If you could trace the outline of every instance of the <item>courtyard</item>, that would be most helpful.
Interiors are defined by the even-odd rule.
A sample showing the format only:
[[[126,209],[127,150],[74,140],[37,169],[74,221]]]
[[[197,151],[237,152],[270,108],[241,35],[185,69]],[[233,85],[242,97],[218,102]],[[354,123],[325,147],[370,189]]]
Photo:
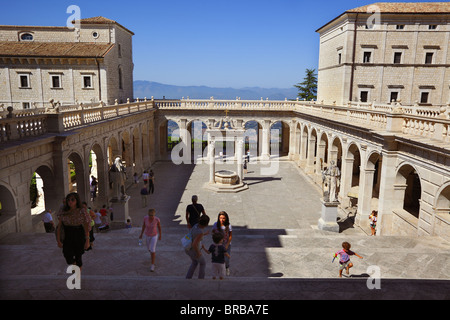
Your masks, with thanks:
[[[317,225],[321,208],[321,190],[291,161],[273,161],[267,164],[250,162],[244,181],[250,189],[237,193],[216,193],[203,187],[209,176],[208,164],[175,165],[169,161],[159,161],[152,168],[155,173],[155,193],[149,196],[149,207],[142,208],[139,192],[143,182],[130,186],[126,191],[130,195],[129,210],[133,228],[112,230],[97,234],[93,250],[83,255],[82,290],[69,290],[66,285],[67,267],[53,234],[37,233],[22,233],[12,234],[0,240],[0,271],[1,299],[237,299],[296,299],[389,298],[412,299],[417,298],[448,299],[450,290],[450,241],[441,237],[370,236],[352,224],[352,208],[339,212],[340,234],[318,230]],[[211,258],[207,257],[207,280],[197,280],[195,273],[192,280],[183,279],[191,262],[181,248],[180,239],[186,232],[185,210],[195,193],[214,224],[219,210],[228,212],[233,229],[231,275],[222,281],[210,280]],[[144,246],[137,246],[143,218],[150,207],[154,207],[162,225],[162,240],[157,244],[155,272],[150,272],[150,257]],[[332,263],[333,254],[340,249],[343,241],[350,242],[354,251],[365,259],[352,258],[354,265],[349,276],[338,280],[338,262]],[[371,280],[370,267],[376,266],[380,272],[381,290],[369,290],[366,282]],[[265,166],[276,168],[273,175],[261,175]],[[215,169],[233,169],[236,164],[221,164]],[[204,238],[205,247],[212,242],[209,236]]]

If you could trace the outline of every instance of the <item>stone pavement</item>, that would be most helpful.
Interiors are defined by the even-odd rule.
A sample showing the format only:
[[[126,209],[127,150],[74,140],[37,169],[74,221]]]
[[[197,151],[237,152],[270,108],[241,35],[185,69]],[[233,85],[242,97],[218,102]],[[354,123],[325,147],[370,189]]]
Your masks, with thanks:
[[[65,284],[69,276],[61,250],[56,245],[54,235],[42,233],[12,234],[0,240],[0,299],[97,299],[101,300],[130,299],[262,300],[297,299],[450,299],[450,241],[437,237],[405,237],[397,236],[371,237],[352,225],[352,216],[340,211],[341,230],[339,234],[318,230],[317,223],[320,216],[320,192],[294,164],[288,161],[271,162],[274,167],[279,166],[275,174],[268,176],[261,174],[265,164],[251,163],[245,181],[249,186],[248,190],[234,194],[217,194],[202,187],[209,179],[209,168],[207,164],[177,166],[168,161],[154,164],[156,192],[149,196],[149,207],[143,209],[139,193],[142,183],[130,186],[130,215],[133,221],[133,228],[97,233],[94,250],[85,253],[81,284],[83,290],[69,290]],[[211,226],[220,210],[224,210],[229,214],[233,230],[231,276],[222,281],[210,279],[210,257],[207,257],[207,280],[183,279],[191,262],[181,248],[180,239],[186,232],[185,209],[193,194],[197,194],[211,220]],[[138,246],[141,222],[150,206],[155,208],[162,225],[162,239],[157,246],[155,273],[150,271],[150,257],[144,246]],[[354,265],[350,272],[350,277],[338,278],[338,264],[332,261],[333,253],[340,249],[343,241],[350,242],[354,251],[365,259],[352,258]],[[366,282],[375,283],[370,266],[379,268],[381,289],[369,290]],[[225,168],[234,170],[234,165],[217,165],[216,170]],[[207,237],[204,242],[207,247],[212,241]]]

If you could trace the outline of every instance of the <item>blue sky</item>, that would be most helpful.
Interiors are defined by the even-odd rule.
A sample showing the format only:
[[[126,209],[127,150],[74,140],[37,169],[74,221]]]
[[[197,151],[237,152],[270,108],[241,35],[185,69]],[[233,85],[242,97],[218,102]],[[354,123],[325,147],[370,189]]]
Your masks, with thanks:
[[[230,87],[237,88],[257,86],[268,88],[289,88],[303,79],[306,68],[317,68],[319,49],[319,35],[314,31],[349,9],[377,2],[362,0],[319,0],[315,1],[283,0],[155,0],[144,1],[124,0],[68,0],[38,1],[32,0],[8,1],[0,0],[0,25],[31,25],[64,26],[71,14],[65,12],[70,5],[77,5],[81,11],[81,18],[100,16],[115,20],[135,33],[133,38],[134,80],[147,80],[176,85],[203,85],[215,87]],[[409,0],[393,2],[416,2]]]

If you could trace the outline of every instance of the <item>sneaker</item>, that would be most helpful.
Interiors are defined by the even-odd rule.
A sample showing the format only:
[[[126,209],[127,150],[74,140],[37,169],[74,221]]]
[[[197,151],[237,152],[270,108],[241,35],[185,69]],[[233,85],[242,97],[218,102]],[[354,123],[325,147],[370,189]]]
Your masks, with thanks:
[[[152,264],[150,270],[152,272],[154,272],[155,268],[155,265]]]

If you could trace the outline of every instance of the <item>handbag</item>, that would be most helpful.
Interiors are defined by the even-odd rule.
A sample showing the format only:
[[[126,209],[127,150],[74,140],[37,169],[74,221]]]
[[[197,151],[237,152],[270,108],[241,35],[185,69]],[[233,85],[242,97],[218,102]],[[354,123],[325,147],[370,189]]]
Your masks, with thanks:
[[[190,250],[192,246],[192,234],[190,230],[189,233],[182,237],[181,240],[182,247],[186,250]]]

